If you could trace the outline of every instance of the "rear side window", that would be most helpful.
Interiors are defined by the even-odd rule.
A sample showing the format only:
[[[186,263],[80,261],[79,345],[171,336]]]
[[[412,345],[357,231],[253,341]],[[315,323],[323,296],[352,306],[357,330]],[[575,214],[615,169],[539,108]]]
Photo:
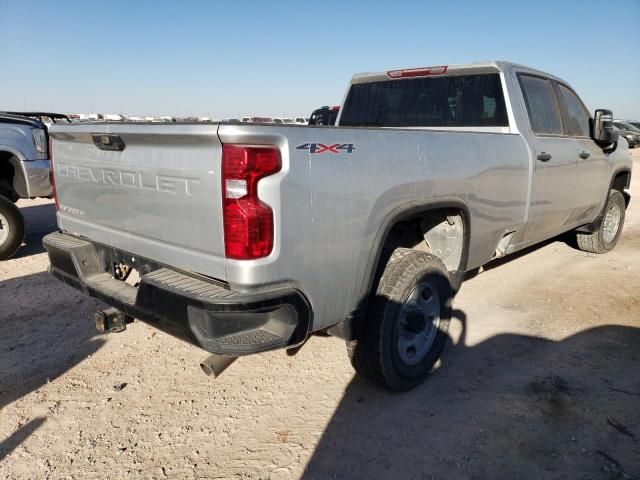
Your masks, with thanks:
[[[470,75],[416,78],[362,83],[352,85],[344,105],[340,122],[340,126],[413,127],[431,127],[508,126],[507,113],[499,74]]]
[[[588,112],[581,101],[574,92],[562,84],[558,84],[558,89],[560,93],[560,100],[564,107],[566,114],[567,126],[568,134],[572,136],[585,137],[589,137],[590,129],[590,116]]]
[[[525,100],[532,129],[534,133],[540,134],[563,135],[562,125],[560,113],[550,80],[527,75],[520,75],[519,77]]]

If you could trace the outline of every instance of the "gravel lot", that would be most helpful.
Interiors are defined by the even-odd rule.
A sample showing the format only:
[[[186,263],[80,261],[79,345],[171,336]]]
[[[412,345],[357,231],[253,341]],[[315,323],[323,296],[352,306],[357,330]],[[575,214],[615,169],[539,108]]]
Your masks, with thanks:
[[[98,335],[93,326],[93,312],[101,305],[49,277],[40,238],[56,226],[51,201],[21,201],[28,225],[27,244],[14,259],[0,263],[0,478],[256,478],[289,479],[467,478],[640,479],[640,151],[636,150],[632,198],[621,242],[612,253],[600,256],[580,252],[560,238],[490,265],[481,273],[469,276],[456,300],[452,337],[441,364],[424,385],[404,395],[378,391],[355,378],[341,340],[316,336],[293,358],[281,351],[240,359],[217,381],[208,380],[197,365],[206,354],[137,321],[121,334]]]

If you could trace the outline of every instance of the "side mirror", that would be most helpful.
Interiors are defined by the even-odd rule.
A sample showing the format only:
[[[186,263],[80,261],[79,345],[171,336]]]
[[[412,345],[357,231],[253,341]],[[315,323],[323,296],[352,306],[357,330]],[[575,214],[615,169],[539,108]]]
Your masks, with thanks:
[[[602,147],[606,147],[616,143],[618,139],[618,132],[614,129],[613,122],[613,114],[611,110],[603,109],[596,109],[594,115],[592,133],[593,140]]]

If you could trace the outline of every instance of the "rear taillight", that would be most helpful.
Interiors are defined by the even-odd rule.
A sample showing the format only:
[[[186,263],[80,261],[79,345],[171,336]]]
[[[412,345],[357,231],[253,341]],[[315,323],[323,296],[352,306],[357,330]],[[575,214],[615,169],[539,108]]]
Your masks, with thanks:
[[[260,258],[269,255],[273,249],[274,229],[273,210],[258,198],[258,183],[260,179],[277,172],[281,169],[280,151],[274,146],[223,145],[222,156],[222,185],[225,252],[228,258],[243,260]]]
[[[436,75],[442,75],[447,73],[448,66],[435,66],[433,67],[428,67],[408,69],[397,70],[387,71],[387,76],[390,78],[403,78],[422,77]]]
[[[52,191],[54,199],[56,211],[59,209],[59,205],[58,200],[55,183],[54,170],[54,166],[52,146],[52,141],[51,136],[49,136],[48,145],[48,151],[50,162],[50,182],[52,186]]]

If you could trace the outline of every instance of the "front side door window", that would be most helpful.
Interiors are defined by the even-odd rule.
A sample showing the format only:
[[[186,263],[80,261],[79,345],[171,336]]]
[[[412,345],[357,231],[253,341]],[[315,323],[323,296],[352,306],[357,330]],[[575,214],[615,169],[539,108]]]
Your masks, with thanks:
[[[576,94],[564,85],[558,83],[559,100],[564,108],[567,134],[574,137],[590,138],[590,115]]]
[[[607,194],[609,173],[609,166],[607,157],[602,150],[590,137],[590,114],[578,96],[568,87],[560,83],[556,83],[556,89],[561,108],[563,112],[566,134],[576,140],[578,147],[577,155],[578,169],[577,190],[576,195],[578,206],[575,215],[577,220],[582,219],[586,223],[591,222],[598,212]]]

